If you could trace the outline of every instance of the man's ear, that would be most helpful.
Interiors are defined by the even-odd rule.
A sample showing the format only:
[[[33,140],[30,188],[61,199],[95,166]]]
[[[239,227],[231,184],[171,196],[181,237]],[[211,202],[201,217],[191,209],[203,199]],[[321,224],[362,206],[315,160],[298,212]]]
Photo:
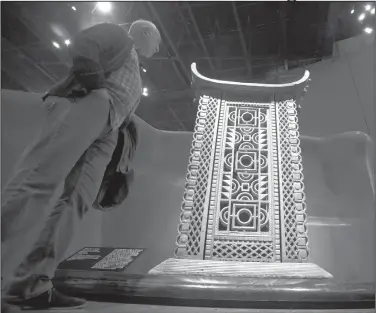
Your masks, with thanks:
[[[150,37],[152,34],[150,30],[146,30],[143,32],[143,36],[148,37]]]

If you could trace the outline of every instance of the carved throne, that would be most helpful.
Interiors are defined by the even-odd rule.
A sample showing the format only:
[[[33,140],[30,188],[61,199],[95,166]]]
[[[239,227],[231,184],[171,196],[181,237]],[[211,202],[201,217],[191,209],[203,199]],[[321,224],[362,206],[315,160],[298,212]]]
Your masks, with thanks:
[[[175,258],[168,259],[151,270],[148,274],[163,274],[297,278],[332,278],[329,273],[309,261],[307,221],[297,112],[308,86],[309,76],[308,70],[298,81],[286,84],[269,84],[239,83],[212,79],[202,76],[192,63],[193,83],[196,98],[199,104],[187,174],[176,244]]]

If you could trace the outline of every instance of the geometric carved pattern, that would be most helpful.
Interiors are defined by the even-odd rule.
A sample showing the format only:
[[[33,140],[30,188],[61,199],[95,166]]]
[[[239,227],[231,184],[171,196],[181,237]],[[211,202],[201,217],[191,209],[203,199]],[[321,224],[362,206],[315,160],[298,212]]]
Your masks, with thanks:
[[[188,171],[180,218],[179,232],[177,240],[177,248],[175,252],[176,256],[193,256],[201,254],[200,247],[201,233],[202,227],[207,226],[203,223],[204,205],[208,189],[208,180],[211,173],[209,168],[214,137],[214,130],[216,122],[217,109],[219,105],[219,100],[211,97],[204,96],[200,98],[194,134],[189,162]]]
[[[281,194],[283,206],[283,224],[284,231],[282,232],[283,246],[283,261],[307,261],[309,253],[306,220],[306,213],[304,187],[303,181],[302,164],[298,127],[296,105],[295,101],[290,100],[278,103],[279,131],[280,141],[279,139],[281,169],[280,174],[281,190]]]
[[[251,244],[246,245],[241,241],[223,241],[221,242],[216,242],[214,246],[214,250],[213,257],[214,260],[233,260],[235,259],[240,260],[247,256],[249,260],[260,262],[273,262],[273,247],[271,243],[259,242],[256,241]]]
[[[212,247],[207,247],[205,254],[205,259],[222,260],[260,261],[269,262],[276,261],[277,255],[274,240],[274,212],[273,200],[270,196],[271,178],[269,143],[270,130],[269,126],[270,120],[269,116],[270,104],[262,106],[251,103],[239,105],[223,100],[222,105],[225,109],[225,118],[222,123],[225,140],[216,143],[222,148],[215,156],[215,160],[220,164],[219,171],[219,179],[216,187],[218,191],[216,195],[217,201],[215,207],[210,210],[213,219],[208,221],[208,225],[214,224],[207,229],[207,238],[214,238]]]
[[[297,121],[294,101],[263,103],[232,102],[205,96],[200,98],[182,207],[175,254],[177,257],[219,260],[249,261],[254,262],[306,261],[308,254],[302,168],[297,127]]]
[[[282,207],[280,199],[280,184],[279,175],[280,171],[279,156],[279,140],[277,127],[278,115],[277,117],[276,105],[274,102],[270,107],[270,117],[271,121],[270,125],[271,133],[271,140],[272,168],[272,172],[273,174],[271,178],[274,188],[271,188],[271,196],[274,201],[274,223],[275,236],[274,240],[276,257],[276,261],[282,261],[281,254],[281,228],[281,213]]]

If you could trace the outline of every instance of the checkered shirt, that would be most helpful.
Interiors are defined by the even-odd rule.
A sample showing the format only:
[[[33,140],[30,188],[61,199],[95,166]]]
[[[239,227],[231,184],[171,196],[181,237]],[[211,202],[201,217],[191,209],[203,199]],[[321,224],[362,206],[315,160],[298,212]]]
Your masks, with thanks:
[[[141,99],[142,89],[142,81],[140,73],[138,54],[133,47],[132,50],[124,65],[118,70],[112,73],[106,80],[105,84],[106,88],[109,92],[111,98],[110,102],[111,102],[112,109],[110,113],[111,125],[113,129],[117,129],[123,123],[125,119],[130,117],[135,111]]]

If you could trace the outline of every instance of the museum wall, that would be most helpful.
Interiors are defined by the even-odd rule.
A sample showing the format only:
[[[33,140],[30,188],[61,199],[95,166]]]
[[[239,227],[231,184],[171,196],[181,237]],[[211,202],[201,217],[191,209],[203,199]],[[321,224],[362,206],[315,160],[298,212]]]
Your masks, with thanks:
[[[368,172],[364,164],[364,157],[361,145],[339,140],[323,151],[329,161],[326,165],[326,169],[322,167],[323,157],[309,149],[309,141],[301,138],[309,228],[310,244],[312,260],[328,270],[335,276],[350,281],[364,281],[373,280],[374,274],[374,216],[373,197],[368,178]],[[360,36],[336,43],[335,50],[336,57],[307,67],[310,71],[312,79],[309,90],[305,97],[299,118],[301,136],[325,136],[351,131],[360,131],[370,134],[374,131],[374,108],[373,93],[375,82],[373,74],[374,46],[369,36]],[[336,187],[329,189],[325,176],[334,179]]]
[[[299,117],[301,134],[315,136],[323,136],[346,131],[362,131],[368,134],[374,126],[373,99],[373,91],[375,83],[373,75],[373,65],[375,53],[374,46],[372,40],[373,36],[363,35],[338,42],[335,45],[335,57],[306,67],[311,73],[312,80],[309,88],[304,100],[302,109]]]

